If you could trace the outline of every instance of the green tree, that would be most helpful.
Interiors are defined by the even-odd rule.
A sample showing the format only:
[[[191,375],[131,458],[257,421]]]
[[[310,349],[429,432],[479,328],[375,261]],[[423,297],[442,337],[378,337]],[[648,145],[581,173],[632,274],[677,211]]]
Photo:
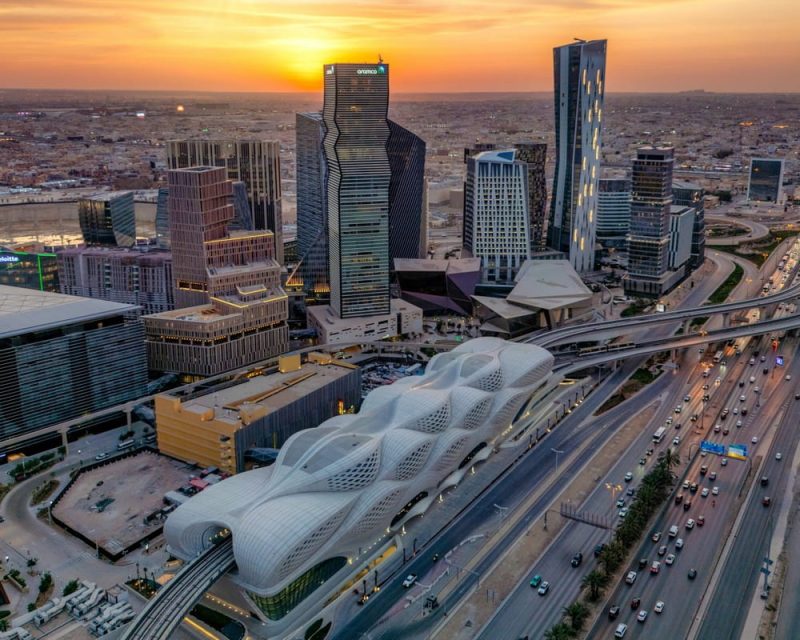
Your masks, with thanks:
[[[589,589],[590,593],[590,600],[595,601],[599,598],[601,590],[607,585],[609,578],[600,571],[594,570],[584,576],[581,582],[582,586]]]
[[[62,596],[67,596],[73,593],[78,590],[79,586],[78,580],[74,579],[66,584],[62,592]]]
[[[581,630],[590,613],[589,608],[582,602],[578,600],[564,608],[564,614],[569,617],[572,629],[577,632]]]
[[[574,632],[570,626],[563,622],[559,622],[545,632],[544,637],[545,640],[568,640],[574,636]]]

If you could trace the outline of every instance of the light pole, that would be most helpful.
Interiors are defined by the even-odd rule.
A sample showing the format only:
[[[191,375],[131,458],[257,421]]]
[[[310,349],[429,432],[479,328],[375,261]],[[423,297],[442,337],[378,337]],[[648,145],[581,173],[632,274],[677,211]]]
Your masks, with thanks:
[[[555,471],[556,475],[558,475],[558,460],[560,459],[557,457],[565,452],[554,448],[551,448],[551,451],[556,454]]]
[[[605,482],[605,488],[611,492],[612,496],[612,501],[615,501],[617,493],[623,489],[622,485]]]

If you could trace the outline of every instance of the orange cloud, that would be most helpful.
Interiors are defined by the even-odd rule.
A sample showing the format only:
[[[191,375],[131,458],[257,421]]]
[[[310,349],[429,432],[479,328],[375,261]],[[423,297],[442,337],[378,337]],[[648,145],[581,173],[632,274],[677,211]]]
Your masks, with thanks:
[[[666,91],[693,88],[726,91],[800,91],[800,77],[795,68],[800,58],[800,45],[792,32],[800,20],[800,4],[794,0],[568,0],[358,0],[345,3],[334,0],[195,0],[189,4],[183,0],[4,0],[0,5],[0,82],[6,87],[20,87],[282,91],[317,89],[321,86],[321,65],[327,61],[375,60],[380,52],[392,66],[393,91],[531,91],[552,89],[552,47],[577,37],[609,39],[608,86],[609,91]]]

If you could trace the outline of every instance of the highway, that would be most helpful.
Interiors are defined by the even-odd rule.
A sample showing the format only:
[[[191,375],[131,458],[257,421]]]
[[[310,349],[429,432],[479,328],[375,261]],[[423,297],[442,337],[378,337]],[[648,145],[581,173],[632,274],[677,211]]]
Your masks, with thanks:
[[[185,615],[219,577],[234,567],[233,540],[229,537],[211,548],[202,555],[187,564],[151,598],[143,610],[122,632],[119,640],[168,640]]]

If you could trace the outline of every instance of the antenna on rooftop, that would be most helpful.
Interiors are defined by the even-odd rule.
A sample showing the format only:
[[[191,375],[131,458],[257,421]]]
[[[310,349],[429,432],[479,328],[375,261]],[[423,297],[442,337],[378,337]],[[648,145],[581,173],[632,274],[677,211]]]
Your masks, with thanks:
[[[378,57],[378,62],[379,64],[383,64],[384,61],[381,54],[379,52]]]
[[[586,43],[587,41],[587,40],[579,38],[574,37],[573,40],[580,43]]]

